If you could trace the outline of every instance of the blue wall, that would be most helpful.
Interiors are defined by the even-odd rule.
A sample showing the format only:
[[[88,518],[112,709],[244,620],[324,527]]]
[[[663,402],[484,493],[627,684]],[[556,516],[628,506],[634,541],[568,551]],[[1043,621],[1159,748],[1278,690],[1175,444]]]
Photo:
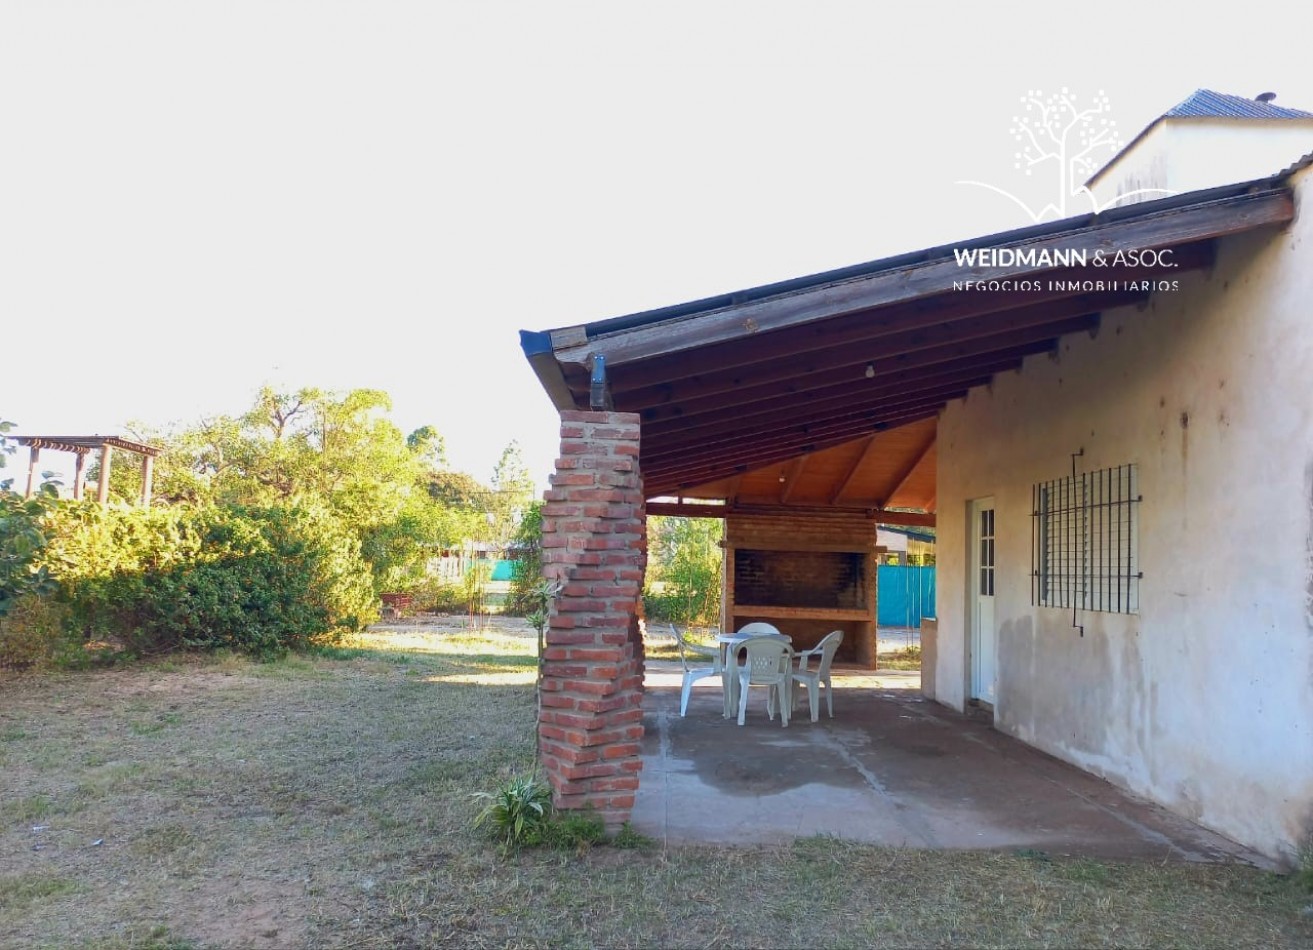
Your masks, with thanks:
[[[877,570],[878,622],[879,626],[919,627],[921,617],[935,615],[935,567],[928,567],[879,565]]]

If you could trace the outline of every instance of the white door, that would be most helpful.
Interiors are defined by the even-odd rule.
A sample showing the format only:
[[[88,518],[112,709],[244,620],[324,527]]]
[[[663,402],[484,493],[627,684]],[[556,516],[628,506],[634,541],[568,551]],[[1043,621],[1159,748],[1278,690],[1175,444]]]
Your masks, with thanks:
[[[994,499],[986,498],[970,502],[970,513],[972,529],[972,568],[969,579],[971,614],[971,698],[994,704],[996,696],[996,669],[997,649],[994,606],[995,564]]]

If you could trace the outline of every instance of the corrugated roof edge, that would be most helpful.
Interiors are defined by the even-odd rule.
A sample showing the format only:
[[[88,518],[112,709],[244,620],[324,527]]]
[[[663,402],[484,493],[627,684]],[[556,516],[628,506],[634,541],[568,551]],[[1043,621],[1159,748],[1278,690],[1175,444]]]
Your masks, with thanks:
[[[789,294],[950,256],[954,250],[999,246],[1081,229],[1092,225],[1129,219],[1179,207],[1243,195],[1255,189],[1272,188],[1303,165],[1297,164],[1274,176],[1134,204],[1108,210],[981,236],[876,260],[656,309],[592,321],[583,325],[590,339],[655,323],[700,315],[740,304]],[[520,331],[526,355],[533,355],[527,348],[527,331]]]
[[[1246,97],[1223,93],[1208,89],[1201,88],[1163,114],[1162,118],[1235,118],[1269,120],[1302,120],[1313,119],[1312,113]]]

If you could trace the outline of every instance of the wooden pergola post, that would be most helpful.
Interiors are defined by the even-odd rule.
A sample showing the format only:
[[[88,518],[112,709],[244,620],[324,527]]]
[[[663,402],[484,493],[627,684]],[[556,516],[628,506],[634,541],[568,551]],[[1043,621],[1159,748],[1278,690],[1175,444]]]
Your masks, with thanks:
[[[105,442],[101,447],[101,466],[99,474],[99,479],[97,499],[99,503],[103,504],[107,503],[109,494],[109,484],[112,454],[112,446]]]
[[[142,455],[142,480],[141,495],[140,499],[142,507],[149,507],[151,502],[153,477],[153,457],[150,455]]]
[[[30,499],[34,493],[37,468],[40,452],[40,446],[32,445],[29,451],[29,466],[25,497]]]
[[[73,498],[76,500],[81,500],[84,494],[85,472],[88,452],[84,451],[80,451],[76,453],[75,470],[73,488]]]

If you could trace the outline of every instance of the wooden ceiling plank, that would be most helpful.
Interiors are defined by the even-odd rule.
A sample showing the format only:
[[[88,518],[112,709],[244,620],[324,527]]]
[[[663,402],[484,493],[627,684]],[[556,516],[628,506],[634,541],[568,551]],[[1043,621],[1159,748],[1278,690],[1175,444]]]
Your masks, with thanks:
[[[935,402],[920,406],[910,406],[876,424],[854,424],[819,433],[765,442],[760,440],[757,445],[739,446],[737,450],[721,451],[690,457],[672,457],[645,471],[645,477],[670,486],[682,488],[705,483],[741,471],[745,471],[788,460],[796,456],[842,444],[882,427],[892,428],[912,422],[936,417],[941,407],[940,403]]]
[[[891,336],[869,346],[844,345],[800,356],[778,349],[770,349],[770,357],[738,371],[718,372],[630,391],[616,394],[617,404],[633,411],[668,402],[679,403],[748,388],[847,372],[860,377],[869,363],[878,374],[881,367],[895,366],[897,358],[958,345],[969,345],[1015,332],[1032,331],[1073,318],[1147,301],[1149,292],[1120,290],[1076,295],[1054,302],[1023,305],[958,322],[936,322],[912,331]]]
[[[903,396],[882,400],[874,404],[855,406],[851,411],[825,414],[802,422],[790,421],[777,423],[772,418],[760,424],[716,433],[685,438],[680,433],[670,433],[662,438],[643,438],[642,464],[646,467],[665,459],[704,455],[763,440],[807,436],[831,430],[839,426],[860,427],[864,424],[871,425],[892,413],[901,412],[904,407],[932,404],[941,405],[966,393],[970,388],[960,383],[923,392],[911,392]]]
[[[679,406],[681,418],[754,403],[759,400],[788,395],[800,398],[806,395],[837,395],[846,387],[867,385],[869,380],[903,370],[940,371],[945,363],[978,359],[999,359],[1016,351],[1036,346],[1041,350],[1049,347],[1062,335],[1091,329],[1098,324],[1098,315],[1081,315],[1050,324],[1016,330],[985,339],[961,342],[892,357],[857,362],[846,375],[827,371],[803,378],[752,386],[688,400]],[[617,401],[617,408],[627,411],[636,411],[642,407],[622,405]],[[865,366],[870,366],[872,376],[865,376]],[[644,413],[644,421],[648,421],[649,413]]]
[[[890,267],[856,278],[672,321],[660,321],[617,332],[600,334],[583,344],[556,351],[560,362],[584,363],[594,353],[603,353],[612,367],[798,325],[859,310],[913,299],[951,288],[954,280],[983,277],[991,279],[1020,278],[1056,269],[1028,264],[970,270],[959,266],[951,254],[903,267]],[[1264,191],[1169,208],[1100,224],[1092,215],[1074,227],[1010,245],[1037,250],[1101,253],[1162,248],[1205,240],[1262,226],[1289,222],[1294,216],[1293,194],[1288,188],[1276,187]]]
[[[935,517],[931,514],[918,512],[873,510],[868,508],[819,507],[815,506],[783,506],[768,502],[761,505],[750,506],[754,513],[768,514],[781,517],[801,515],[814,516],[831,516],[841,513],[869,518],[874,522],[915,527],[934,527]],[[723,518],[730,514],[738,513],[744,509],[733,505],[685,504],[666,502],[648,502],[645,509],[647,515]]]
[[[1008,355],[1001,358],[985,360],[977,358],[943,364],[916,372],[901,372],[869,380],[864,379],[831,395],[816,395],[804,401],[793,395],[760,401],[743,407],[734,413],[732,420],[718,418],[715,414],[643,421],[644,436],[671,432],[714,431],[727,425],[738,425],[767,416],[776,417],[810,409],[818,413],[845,408],[857,400],[869,402],[906,392],[913,388],[930,388],[968,381],[1019,368],[1022,362],[1021,356]]]

